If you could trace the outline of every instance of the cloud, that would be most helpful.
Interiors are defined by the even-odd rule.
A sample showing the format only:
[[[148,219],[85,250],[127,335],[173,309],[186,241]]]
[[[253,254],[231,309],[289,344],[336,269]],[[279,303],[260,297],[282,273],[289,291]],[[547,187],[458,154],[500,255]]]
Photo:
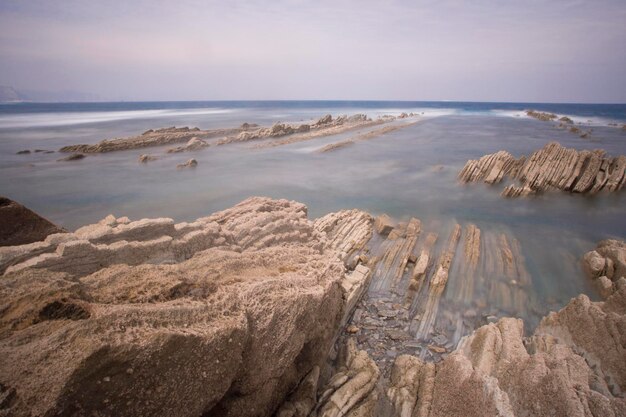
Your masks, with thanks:
[[[480,0],[471,3],[456,1],[325,1],[311,2],[295,0],[218,2],[214,1],[89,1],[4,1],[0,1],[0,83],[28,89],[67,89],[89,91],[105,97],[131,99],[367,99],[542,101],[626,101],[626,87],[622,72],[626,65],[626,28],[626,9],[617,1],[551,1],[503,2]]]

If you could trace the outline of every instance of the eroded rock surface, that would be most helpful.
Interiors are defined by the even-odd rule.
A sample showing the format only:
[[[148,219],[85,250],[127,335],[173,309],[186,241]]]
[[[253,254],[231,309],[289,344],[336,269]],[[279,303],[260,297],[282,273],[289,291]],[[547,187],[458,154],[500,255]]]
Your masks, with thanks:
[[[175,224],[171,219],[146,219],[137,221],[109,216],[101,222],[30,245],[2,248],[1,259],[12,264],[0,279],[0,381],[3,397],[7,392],[11,401],[3,402],[0,411],[11,416],[50,415],[96,415],[106,416],[161,415],[248,416],[271,415],[287,400],[295,404],[292,410],[310,406],[319,368],[324,366],[342,320],[349,314],[351,291],[360,287],[359,279],[367,280],[369,272],[363,264],[347,275],[344,263],[348,252],[371,234],[373,220],[366,214],[355,210],[331,215],[316,222],[308,221],[306,206],[292,201],[251,198],[234,207],[190,223]],[[338,241],[341,235],[353,242],[347,245]],[[358,361],[352,360],[347,368],[354,369]]]
[[[591,151],[585,150],[580,151],[563,147],[554,141],[527,158],[523,156],[516,160],[509,152],[500,151],[490,155],[486,155],[477,160],[469,160],[459,174],[458,178],[464,183],[483,181],[489,184],[500,183],[505,177],[518,182],[507,186],[503,191],[501,195],[508,197],[524,196],[550,190],[558,190],[575,193],[595,194],[601,191],[615,192],[621,190],[626,182],[626,156],[622,155],[615,157],[606,156],[604,151],[600,150]]]
[[[626,401],[624,397],[626,351],[623,342],[626,332],[626,285],[621,285],[606,301],[593,303],[584,294],[573,300],[563,309],[546,317],[532,336],[527,338],[523,337],[523,323],[520,319],[506,318],[480,328],[464,340],[456,351],[438,364],[427,363],[415,357],[405,355],[396,358],[387,395],[395,406],[395,415],[404,417],[441,416],[618,416],[626,414]]]
[[[171,127],[153,130],[151,129],[138,136],[105,140],[95,144],[86,144],[70,145],[60,148],[61,152],[99,153],[126,150],[188,142],[194,138],[204,139],[238,133],[247,129],[243,126],[239,128],[224,129],[202,130],[198,128],[180,127],[182,128]]]

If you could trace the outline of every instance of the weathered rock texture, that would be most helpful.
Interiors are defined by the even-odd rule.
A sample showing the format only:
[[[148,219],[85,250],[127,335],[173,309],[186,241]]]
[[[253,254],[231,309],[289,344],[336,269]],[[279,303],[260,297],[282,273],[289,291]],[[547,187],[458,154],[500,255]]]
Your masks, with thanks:
[[[413,125],[418,122],[412,122],[410,123],[406,123],[387,126],[354,136],[348,139],[326,145],[318,149],[317,152],[322,153],[335,150],[354,144],[358,142],[372,139]],[[410,117],[403,112],[404,117],[400,116],[397,118],[405,118]]]
[[[591,302],[584,294],[572,300],[563,310],[546,316],[531,337],[524,338],[522,320],[506,318],[480,328],[464,340],[456,351],[438,364],[426,363],[415,357],[404,355],[397,358],[393,367],[388,395],[396,410],[395,415],[404,417],[447,416],[626,416],[626,401],[623,396],[626,385],[626,349],[624,345],[626,334],[626,282],[621,281],[611,296],[604,302]]]
[[[626,244],[622,241],[608,239],[600,242],[595,250],[586,253],[583,259],[583,267],[588,276],[595,282],[601,295],[605,298],[612,294],[615,289],[618,281],[626,276]]]
[[[197,128],[182,127],[182,128],[171,127],[153,130],[149,130],[140,135],[129,137],[104,140],[96,144],[82,144],[65,146],[59,150],[63,152],[98,153],[142,148],[146,147],[167,145],[181,143],[186,143],[194,138],[203,139],[224,136],[238,133],[246,130],[247,126],[243,126],[239,128],[203,130]]]
[[[43,240],[50,234],[59,233],[63,233],[64,230],[20,204],[0,195],[0,246],[5,246],[22,245]]]
[[[626,182],[626,156],[622,155],[615,157],[606,156],[604,151],[600,150],[590,151],[584,150],[580,151],[563,147],[553,141],[527,158],[523,156],[516,160],[509,152],[501,151],[482,157],[478,160],[469,160],[459,174],[459,180],[465,183],[483,181],[489,184],[500,183],[506,176],[520,184],[511,184],[503,190],[502,195],[508,197],[515,197],[528,195],[549,190],[559,190],[575,193],[594,194],[604,190],[611,192],[620,191]]]
[[[371,236],[372,218],[356,210],[331,214],[315,222],[308,221],[306,206],[292,201],[251,198],[234,207],[190,223],[175,224],[171,219],[147,219],[136,221],[112,216],[71,233],[51,235],[45,241],[23,246],[0,248],[0,260],[8,267],[0,282],[0,414],[15,416],[47,415],[108,416],[158,415],[163,416],[270,416],[287,400],[294,404],[290,410],[312,407],[311,393],[316,391],[319,368],[323,368],[342,321],[349,313],[351,300],[370,274],[363,264],[347,275],[344,264],[349,254]],[[352,404],[352,391],[338,389],[324,408],[324,415],[335,415],[333,406]],[[376,369],[359,355],[346,364],[353,376]]]

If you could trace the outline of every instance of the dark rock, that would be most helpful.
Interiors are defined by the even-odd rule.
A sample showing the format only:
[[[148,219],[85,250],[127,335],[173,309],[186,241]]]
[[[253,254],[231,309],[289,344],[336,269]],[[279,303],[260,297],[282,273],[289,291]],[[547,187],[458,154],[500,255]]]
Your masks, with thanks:
[[[44,240],[49,235],[55,233],[63,233],[65,231],[22,205],[5,197],[0,196],[0,246],[10,246],[26,244]]]

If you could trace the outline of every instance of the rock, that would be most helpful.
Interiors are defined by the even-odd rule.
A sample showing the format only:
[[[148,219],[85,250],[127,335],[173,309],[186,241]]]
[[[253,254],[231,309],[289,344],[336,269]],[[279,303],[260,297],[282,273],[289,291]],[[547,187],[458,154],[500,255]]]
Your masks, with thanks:
[[[563,310],[546,316],[531,336],[524,339],[523,323],[520,319],[506,318],[481,327],[462,340],[457,350],[437,364],[426,363],[415,357],[404,355],[398,357],[393,366],[388,396],[395,409],[395,416],[554,416],[623,415],[626,410],[626,400],[623,395],[626,378],[625,346],[620,342],[626,335],[626,279],[624,284],[604,302],[591,302],[584,294],[572,300]],[[425,377],[426,367],[433,367]]]
[[[447,349],[443,347],[441,347],[434,345],[427,345],[428,349],[434,352],[439,353],[443,353],[447,352]]]
[[[159,159],[155,156],[154,156],[146,154],[141,154],[138,159],[140,163],[146,163],[150,161],[153,161]]]
[[[566,116],[562,116],[564,117],[560,117],[558,120],[561,122],[569,124],[573,124],[573,120]]]
[[[184,127],[180,128],[173,127],[161,128],[163,129],[148,130],[137,136],[104,140],[96,144],[82,144],[65,146],[60,149],[61,152],[99,153],[143,148],[147,147],[168,145],[189,142],[192,138],[204,139],[216,137],[221,137],[238,134],[246,129],[240,128],[202,130],[195,128]]]
[[[33,247],[26,248],[21,264],[10,267],[0,281],[0,367],[1,395],[9,391],[14,399],[0,409],[7,415],[170,415],[269,416],[281,407],[287,415],[306,415],[314,403],[319,371],[325,364],[328,352],[341,331],[341,323],[352,297],[343,289],[366,288],[358,279],[367,279],[359,267],[347,277],[338,248],[327,236],[352,235],[344,223],[359,218],[358,213],[338,217],[323,235],[306,216],[306,206],[295,202],[253,197],[229,209],[189,223],[174,224],[170,219],[147,219],[126,223],[110,215],[99,223],[65,234],[70,240],[47,239],[48,251],[41,256]],[[320,415],[333,415],[336,406],[358,409],[371,396],[379,376],[378,369],[365,352],[352,351],[347,355],[345,384],[333,385],[332,399],[320,406]]]
[[[583,260],[583,264],[588,275],[592,278],[596,278],[603,274],[605,269],[606,264],[606,260],[596,251],[592,251],[585,254]]]
[[[613,292],[613,283],[610,279],[605,276],[600,276],[596,281],[597,286],[600,294],[604,299],[608,298]]]
[[[48,236],[52,234],[66,232],[64,230],[20,204],[0,195],[0,246],[10,246],[30,244],[30,243],[42,241]],[[2,256],[0,253],[0,274],[2,270]]]
[[[64,161],[71,161],[80,160],[86,157],[84,156],[86,155],[78,153],[74,153],[66,157],[58,159],[57,161],[61,162]]]
[[[526,113],[529,116],[537,119],[543,121],[551,121],[556,120],[558,116],[554,114],[545,112],[540,112],[533,110],[527,110]]]
[[[375,388],[380,374],[378,367],[365,351],[357,349],[354,339],[349,339],[339,359],[338,372],[334,374],[322,391],[322,394],[316,408],[318,417],[336,417],[351,416],[376,417],[375,410],[378,398],[378,392]]]
[[[183,146],[168,149],[167,153],[177,153],[189,151],[195,151],[203,149],[209,147],[209,143],[196,137],[193,137]]]
[[[502,151],[489,155],[484,156],[478,160],[469,160],[459,174],[458,179],[463,183],[471,182],[484,181],[490,184],[499,183],[503,178],[508,177],[518,181],[519,185],[510,185],[505,188],[502,195],[508,197],[525,196],[548,190],[555,189],[573,193],[595,194],[601,191],[617,192],[626,184],[626,156],[606,157],[604,151],[599,150],[593,151],[569,149],[563,147],[553,141],[532,154],[530,158],[522,157],[518,159],[513,158],[509,153]]]
[[[314,126],[317,126],[326,125],[332,122],[332,115],[328,114],[318,119],[314,124]]]
[[[595,250],[589,252],[584,255],[582,260],[583,268],[589,277],[593,279],[603,276],[614,282],[626,276],[626,244],[622,241],[609,239],[600,242]],[[601,287],[605,288],[607,287],[604,283],[600,283]]]
[[[376,231],[380,234],[384,236],[388,235],[394,228],[394,224],[390,217],[385,214],[383,214],[376,217],[374,226]]]
[[[185,163],[177,165],[177,169],[191,168],[195,168],[198,164],[196,160],[192,158],[192,159],[187,160]]]
[[[22,150],[15,153],[18,155],[27,154],[29,154],[32,152],[29,150]]]
[[[351,325],[347,327],[346,330],[347,333],[354,334],[358,332],[359,330],[359,328],[358,327],[354,325]]]

